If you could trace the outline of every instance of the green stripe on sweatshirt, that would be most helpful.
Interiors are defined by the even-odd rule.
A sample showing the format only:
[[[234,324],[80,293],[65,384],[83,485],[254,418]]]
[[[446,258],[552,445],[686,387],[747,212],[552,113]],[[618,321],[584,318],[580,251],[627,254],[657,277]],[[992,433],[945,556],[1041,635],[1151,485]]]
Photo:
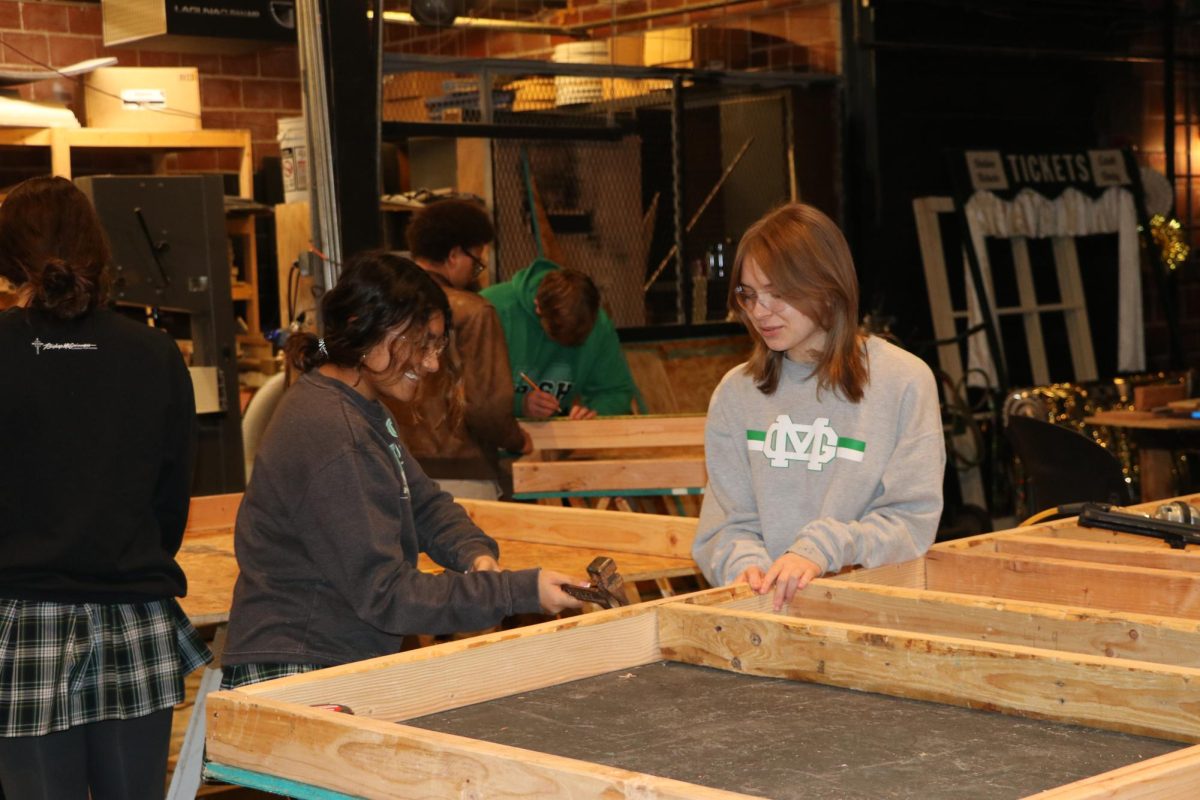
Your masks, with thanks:
[[[836,453],[837,457],[859,462],[861,462],[864,458],[866,442],[847,437],[839,437],[837,443],[837,449]]]
[[[746,434],[748,450],[753,451],[763,451],[766,439],[766,431],[751,430],[747,429]]]

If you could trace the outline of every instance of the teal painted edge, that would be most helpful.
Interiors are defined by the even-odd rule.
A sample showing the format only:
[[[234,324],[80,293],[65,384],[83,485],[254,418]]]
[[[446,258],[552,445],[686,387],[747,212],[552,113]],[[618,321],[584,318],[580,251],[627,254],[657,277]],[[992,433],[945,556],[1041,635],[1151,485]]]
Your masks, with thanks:
[[[703,494],[703,487],[690,487],[686,488],[638,489],[604,490],[587,490],[556,492],[514,492],[512,496],[514,500],[547,499],[578,497],[610,497],[698,495]]]
[[[361,796],[345,794],[274,776],[212,762],[207,762],[204,768],[205,779],[213,780],[293,798],[297,800],[366,800]]]

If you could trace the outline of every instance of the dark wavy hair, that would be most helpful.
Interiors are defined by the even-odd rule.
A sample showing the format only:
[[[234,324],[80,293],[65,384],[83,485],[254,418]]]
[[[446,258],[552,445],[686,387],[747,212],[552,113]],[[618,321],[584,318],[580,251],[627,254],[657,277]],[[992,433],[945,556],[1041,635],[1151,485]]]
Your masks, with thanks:
[[[60,319],[73,319],[84,315],[104,302],[107,292],[107,264],[111,255],[105,234],[91,202],[72,182],[64,178],[46,176],[28,179],[13,189],[0,205],[0,274],[18,288],[26,286],[30,289],[30,305]]]
[[[433,203],[414,213],[405,231],[405,238],[413,257],[436,263],[444,262],[455,247],[467,250],[491,243],[495,238],[494,226],[486,209],[478,201],[462,199],[449,199]]]
[[[360,368],[367,353],[393,329],[417,331],[424,328],[435,314],[443,314],[448,335],[452,326],[451,309],[445,292],[427,273],[411,260],[387,251],[373,250],[354,255],[346,264],[335,286],[324,295],[321,302],[321,316],[324,332],[321,338],[309,333],[297,333],[288,338],[285,349],[289,361],[295,369],[305,372],[326,363],[351,368]],[[390,372],[397,359],[407,360],[413,347],[424,346],[422,341],[410,339],[399,340],[393,345],[392,360],[380,373]],[[442,368],[450,371],[453,385],[460,382],[457,365],[452,358],[441,359]]]
[[[587,340],[598,318],[600,307],[600,296],[598,288],[589,276],[575,269],[563,268],[548,273],[539,284],[535,297],[542,326],[549,337],[556,342],[565,346],[580,346]]]
[[[746,368],[762,392],[769,395],[778,387],[784,353],[772,351],[757,333],[753,323],[737,303],[736,294],[746,260],[751,259],[781,297],[816,323],[827,334],[823,349],[815,354],[814,376],[818,379],[818,389],[831,389],[853,403],[861,400],[869,377],[864,344],[857,321],[859,297],[858,281],[849,247],[840,229],[828,216],[812,206],[794,203],[776,208],[752,225],[744,234],[738,246],[731,275],[727,307],[746,325],[754,340],[754,350]]]

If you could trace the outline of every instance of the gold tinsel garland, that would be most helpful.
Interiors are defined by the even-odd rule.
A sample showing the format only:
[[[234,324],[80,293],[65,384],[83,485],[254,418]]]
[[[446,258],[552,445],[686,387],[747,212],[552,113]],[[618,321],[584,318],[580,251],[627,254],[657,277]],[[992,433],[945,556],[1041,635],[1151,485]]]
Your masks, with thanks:
[[[1167,218],[1163,215],[1157,214],[1150,217],[1150,228],[1151,236],[1156,245],[1160,248],[1162,261],[1170,270],[1174,270],[1187,259],[1191,248],[1182,240],[1181,226],[1178,220]]]

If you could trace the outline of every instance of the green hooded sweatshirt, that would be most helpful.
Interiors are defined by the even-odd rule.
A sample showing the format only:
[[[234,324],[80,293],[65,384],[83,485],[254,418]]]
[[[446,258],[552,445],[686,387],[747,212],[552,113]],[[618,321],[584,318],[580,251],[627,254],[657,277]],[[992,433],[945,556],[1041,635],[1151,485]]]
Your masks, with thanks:
[[[545,332],[535,311],[535,295],[542,280],[551,271],[560,268],[553,261],[538,258],[508,281],[485,288],[481,293],[497,310],[506,338],[514,388],[514,413],[519,416],[523,413],[522,403],[529,388],[520,375],[526,374],[542,389],[556,396],[562,412],[566,413],[577,402],[604,415],[632,414],[632,401],[640,398],[620,346],[614,326],[607,314],[601,309],[592,332],[581,346],[567,347],[551,340]]]

